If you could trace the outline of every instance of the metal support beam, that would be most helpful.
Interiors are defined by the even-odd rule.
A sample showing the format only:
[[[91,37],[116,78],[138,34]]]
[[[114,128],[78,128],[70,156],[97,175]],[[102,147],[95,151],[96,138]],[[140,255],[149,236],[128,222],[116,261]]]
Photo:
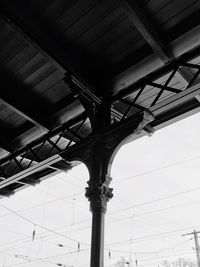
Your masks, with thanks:
[[[5,187],[9,186],[9,185],[19,181],[20,180],[29,176],[37,171],[43,170],[44,169],[48,167],[52,164],[54,164],[62,159],[59,155],[54,155],[53,157],[46,159],[48,160],[43,161],[40,163],[38,163],[33,166],[29,167],[29,168],[22,171],[6,179],[5,179],[1,182],[0,183],[0,189],[4,188]]]
[[[155,81],[160,78],[161,78],[171,72],[174,72],[174,75],[179,75],[179,77],[182,76],[183,85],[187,86],[191,79],[187,76],[187,81],[186,79],[181,72],[182,72],[182,66],[184,67],[187,63],[189,61],[198,56],[199,56],[200,52],[200,48],[199,47],[187,53],[173,61],[167,64],[163,67],[158,69],[158,70],[151,73],[145,76],[118,93],[111,97],[110,100],[112,102],[119,100],[133,93],[139,89],[142,91],[138,94],[138,98],[140,96],[142,92],[144,87],[150,83]],[[199,66],[196,64],[192,64],[192,66],[188,65],[187,64],[188,69],[189,67],[194,69],[195,66]],[[181,70],[181,71],[178,72],[178,70]],[[164,88],[163,86],[161,89]],[[174,71],[177,70],[177,72]],[[184,73],[185,75],[185,70]]]
[[[166,47],[163,43],[158,33],[155,29],[151,22],[148,18],[144,11],[139,8],[135,1],[129,0],[118,0],[119,5],[123,8],[134,25],[141,34],[146,41],[151,47],[156,54],[161,58],[163,62],[167,63],[168,62],[173,58],[172,54]]]
[[[93,93],[88,86],[83,84],[84,83],[77,79],[73,74],[67,73],[67,74],[64,80],[73,91],[74,88],[74,91],[86,98],[89,102],[90,103],[97,105],[101,104],[102,103],[102,99]]]
[[[167,112],[167,111],[177,107],[182,104],[185,103],[190,100],[195,98],[196,95],[200,94],[200,83],[199,83],[173,96],[163,101],[162,101],[149,109],[155,116],[162,113]]]
[[[150,82],[146,84],[149,85],[153,87],[160,88],[160,89],[175,93],[179,93],[183,90],[181,90],[171,87],[167,87],[169,86],[159,84],[157,83]]]

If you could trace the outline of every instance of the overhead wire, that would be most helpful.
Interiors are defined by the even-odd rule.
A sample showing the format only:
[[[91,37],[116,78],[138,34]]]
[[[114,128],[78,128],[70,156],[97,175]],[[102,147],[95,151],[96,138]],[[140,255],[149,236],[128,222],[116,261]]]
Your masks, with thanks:
[[[108,216],[110,216],[117,213],[125,211],[131,209],[148,205],[165,200],[169,199],[182,195],[196,191],[199,191],[200,189],[200,188],[195,188],[187,190],[177,193],[164,197],[160,198],[150,201],[148,201],[133,205],[129,207],[112,212],[108,213]],[[188,205],[195,203],[195,202],[197,203],[200,201],[192,201],[194,202],[191,202],[180,204],[181,205],[179,206]],[[84,221],[77,222],[73,225],[77,225],[77,224],[89,222],[91,220],[82,220]],[[65,226],[62,228],[66,228],[72,226],[70,225],[69,226]],[[173,208],[174,206],[170,207],[167,208]],[[176,205],[177,208],[179,205]],[[135,216],[139,216],[141,215],[137,215]],[[116,220],[112,220],[112,222],[114,221]]]
[[[47,201],[46,204],[50,204],[64,199],[69,198],[73,198],[74,194],[70,195],[63,196],[52,200]],[[33,206],[18,210],[16,211],[18,212],[22,212],[36,208],[41,207],[45,204],[44,203],[40,203],[40,204],[33,205]],[[2,215],[1,214],[0,218],[6,217],[10,215],[10,213]],[[80,195],[84,192],[84,190],[75,194],[77,195],[75,196]]]
[[[162,211],[167,210],[173,208],[181,207],[187,205],[196,204],[194,203],[199,203],[199,201],[192,201],[194,202],[183,203],[185,204],[176,205],[169,207],[153,211],[144,213],[142,214],[138,214],[134,216],[136,217],[143,216],[149,214]],[[125,220],[130,218],[130,216],[128,217],[123,218],[112,220],[111,221],[111,222],[115,222]],[[91,227],[84,227],[82,228],[81,229],[81,230],[86,229]],[[82,222],[87,222],[87,220],[85,220]],[[66,228],[66,226],[63,227]],[[77,229],[76,230],[77,232]]]
[[[28,237],[30,236],[26,234],[21,232],[15,231],[8,229],[0,227],[0,231],[5,232],[12,233],[10,234],[20,235]]]
[[[9,208],[2,204],[0,204],[0,208],[1,207],[9,211],[25,221],[40,228],[45,230],[49,232],[52,232],[54,234],[62,237],[72,241],[78,243],[79,241],[72,238],[70,238],[60,233],[48,228],[41,225],[37,223],[36,223],[20,214],[17,212]]]
[[[177,205],[173,205],[168,207],[155,210],[151,211],[138,214],[136,214],[134,213],[134,218],[135,218],[148,215],[156,213],[165,211],[171,209],[182,207],[195,204],[198,203],[200,204],[200,200],[196,201],[195,201],[184,203]],[[110,222],[114,223],[112,222],[118,222],[130,219],[133,215],[132,215],[125,217],[108,221],[108,223]]]
[[[48,203],[46,204],[52,203],[61,199],[65,198],[74,197],[74,193],[73,195],[68,195],[55,200],[51,200],[45,203]],[[37,205],[33,206],[35,207],[31,207],[24,209],[22,209],[16,212],[22,211],[26,211],[36,207],[43,206],[43,204],[39,204]],[[0,218],[3,217],[7,216],[11,214],[12,214],[12,212],[8,212],[10,213],[2,216],[0,216]],[[25,238],[25,240],[30,238],[27,234],[27,238]],[[80,193],[76,193],[76,195],[78,195],[82,193],[81,191]],[[5,245],[5,244],[5,243],[1,244],[0,245],[0,246]],[[6,245],[8,243],[14,243],[12,242],[7,242]],[[16,242],[18,241],[17,239]],[[6,232],[6,229],[5,230]]]
[[[48,194],[50,195],[57,198],[60,198],[60,196],[56,195],[54,193],[53,194],[49,192]],[[81,206],[81,207],[85,207],[86,205],[83,204],[82,202],[79,202],[80,203],[79,206]],[[63,201],[68,203],[68,201],[65,200],[65,198],[61,199],[59,199]],[[59,192],[57,191],[59,195],[61,192]],[[53,190],[56,191],[55,188]],[[82,192],[84,192],[83,190]],[[73,194],[73,195],[75,195]],[[78,201],[77,201],[78,202]]]
[[[25,247],[27,247],[27,242],[28,244],[31,243],[32,245],[31,239],[30,241],[30,237],[28,241],[27,239],[27,241],[22,243],[23,244],[17,244],[19,245],[12,246],[3,250],[0,250],[0,254],[1,253],[5,254],[4,253],[8,254],[7,250],[8,251],[12,251],[14,249],[19,249]],[[51,242],[43,239],[39,239],[36,241],[40,241],[43,242],[47,244],[53,245],[54,247],[69,248],[69,246],[61,244],[62,243],[55,242]],[[77,249],[78,253],[80,250],[80,246],[78,250]]]
[[[200,227],[200,225],[196,225],[196,226],[187,227],[178,229],[172,231],[168,231],[154,234],[143,236],[136,238],[132,239],[133,242],[138,242],[142,241],[151,240],[164,237],[170,237],[176,235],[178,234],[176,233],[180,233],[184,231],[192,228],[196,229]],[[127,240],[122,240],[106,244],[104,245],[107,246],[109,249],[109,246],[113,245],[117,245],[123,243],[128,243],[132,240],[130,239],[125,239]]]
[[[173,208],[181,207],[187,205],[196,204],[194,203],[199,203],[200,201],[195,201],[191,202],[185,203],[178,205],[176,205],[161,209],[152,211],[150,212],[148,212],[140,214],[135,214],[135,216],[136,218],[142,216],[154,213],[163,211]],[[125,217],[108,221],[108,223],[121,221],[126,220],[131,218],[133,216],[127,216],[129,217]],[[91,226],[83,227],[79,230],[81,230],[87,229],[91,228]],[[60,229],[61,228],[56,228],[56,230]],[[77,232],[79,229],[74,230]],[[44,234],[45,233],[40,233],[40,235]],[[86,220],[82,222],[87,222],[87,220]],[[66,226],[62,227],[64,228],[68,227]],[[28,236],[27,238],[29,238]]]
[[[139,207],[146,205],[147,205],[160,201],[168,199],[174,197],[184,194],[200,190],[200,186],[199,188],[195,188],[181,192],[164,197],[160,198],[154,200],[141,203],[133,205],[133,206],[125,208],[126,209],[120,209],[120,210],[109,213],[108,214],[109,216],[115,213],[121,212],[126,210],[129,209]],[[48,202],[46,203],[52,203],[66,198],[70,198],[74,196],[74,193],[73,195],[69,195],[55,199],[56,200],[51,200]],[[35,206],[20,210],[21,211],[23,211],[31,209],[36,207],[43,206],[43,204],[37,204],[39,205],[35,205]],[[183,163],[186,161],[183,161],[172,165],[166,166],[164,167],[170,167],[175,165],[179,163]],[[187,160],[187,161],[192,160],[193,160],[200,157],[199,155],[198,157],[192,158]],[[84,190],[80,192],[75,195],[78,195],[85,191]],[[8,215],[2,215],[4,216],[0,216],[0,218],[6,216]],[[142,175],[144,174],[139,174],[136,176]],[[159,170],[163,168],[160,168],[156,170]],[[130,178],[129,176],[127,179]],[[153,171],[155,171],[154,169]]]
[[[28,242],[30,241],[30,237],[26,237],[28,238],[23,238],[7,242],[1,243],[0,246],[4,246],[18,242],[24,241],[25,243],[25,241]],[[42,237],[44,238],[45,237],[44,234],[48,233],[49,235],[49,232],[47,231],[40,233],[36,235],[36,240]],[[61,226],[63,227],[59,227],[52,229],[55,231],[62,229],[65,227],[67,227],[65,226]],[[83,220],[78,223],[83,223],[89,221],[87,220]],[[70,224],[71,225],[67,225],[67,226],[68,227],[72,225]]]
[[[177,231],[181,232],[179,231],[183,230],[182,231],[186,229],[187,228],[185,228]],[[174,232],[178,232],[176,231],[170,231],[174,233]],[[162,235],[167,233],[160,233],[162,234]],[[153,235],[149,236],[152,237]],[[147,237],[142,237],[145,238]],[[170,232],[166,232],[168,233]],[[189,228],[189,227],[188,226],[188,228]],[[195,228],[196,228],[196,227],[195,226]],[[155,236],[156,235],[154,235],[154,236]],[[155,239],[155,238],[154,237],[154,239]],[[132,240],[131,241],[132,243]]]
[[[117,220],[113,220],[110,222],[117,221],[128,219],[131,217],[129,216],[130,217],[122,218]],[[89,227],[85,227],[82,229],[91,228]],[[49,241],[43,240],[44,242],[48,242]],[[77,232],[77,228],[75,231]],[[142,215],[144,215],[143,213]],[[139,214],[138,216],[140,216]],[[13,243],[12,241],[11,243]],[[182,206],[182,205],[181,204],[181,206]],[[160,210],[159,209],[159,211],[160,211]],[[155,212],[155,211],[154,210],[154,212]],[[136,216],[137,218],[137,215]],[[155,239],[155,238],[154,237],[154,239]]]
[[[157,171],[163,170],[163,169],[172,167],[177,165],[182,164],[186,162],[192,161],[200,158],[200,155],[197,156],[183,161],[180,161],[173,164],[167,165],[160,168],[159,168],[145,172],[132,176],[130,176],[122,179],[124,180],[122,181],[126,180],[141,176]],[[165,197],[157,199],[154,200],[149,202],[148,200],[147,204],[152,203],[163,200],[180,195],[187,193],[193,192],[199,190],[200,190],[200,187],[196,188],[188,190],[175,194]],[[58,201],[69,197],[70,198],[74,196],[74,193],[73,195],[69,195],[52,200],[47,203],[50,203],[56,201]],[[85,191],[83,190],[80,192],[75,194],[77,195],[81,194]],[[33,208],[31,207],[30,208],[19,210],[19,212],[22,211]],[[38,207],[40,204],[33,206],[34,209],[34,207]],[[118,181],[114,182],[112,183],[114,184],[120,182]],[[137,204],[140,205],[140,206],[145,204],[147,203],[143,203],[141,204]],[[4,216],[0,216],[0,218],[6,216],[8,215],[2,215]],[[70,176],[74,177],[76,176],[72,176],[70,173]],[[113,213],[109,213],[108,215],[112,214]],[[75,178],[79,180],[77,177]],[[136,207],[137,203],[134,207]],[[41,205],[43,205],[42,203]]]
[[[178,196],[178,195],[188,193],[193,191],[200,190],[200,188],[197,188],[193,189],[182,192],[166,197],[158,199],[151,201],[151,203],[147,202],[149,203],[143,203],[139,205],[144,205],[153,203],[159,201],[173,197]],[[182,163],[197,159],[198,158],[200,157],[194,157],[196,158],[191,158],[191,159],[180,162],[178,162],[175,164],[170,165],[166,166],[163,167],[156,170],[152,170],[151,172],[153,171],[157,171],[162,169],[167,168],[174,166],[178,164],[182,164]],[[137,206],[138,208],[138,205],[135,205],[126,209],[121,210],[123,211]],[[43,229],[47,230],[48,232],[49,230],[49,229],[43,227]],[[52,230],[50,230],[50,231],[55,234],[56,233]],[[144,175],[144,173],[143,173],[139,175]],[[187,204],[183,204],[181,205],[185,205]],[[34,223],[32,222],[28,221],[31,223]],[[126,178],[128,179],[131,177]],[[52,200],[55,201],[57,200]],[[56,234],[58,234],[57,232]],[[59,234],[60,236],[60,233]],[[65,237],[66,239],[66,236]]]
[[[150,237],[152,238],[152,236],[157,236],[157,235],[151,235]],[[144,236],[144,237],[142,237],[143,239],[149,236]],[[162,235],[167,233],[160,233]],[[184,229],[181,229],[181,230],[185,230],[185,228]],[[134,239],[134,242],[135,242],[135,239]],[[175,232],[177,232],[176,230]],[[138,240],[137,238],[136,240]],[[169,232],[166,232],[169,233]],[[179,230],[180,231],[180,230]],[[174,231],[173,231],[174,232]],[[149,238],[148,238],[149,239]],[[154,239],[155,239],[155,238]]]
[[[137,174],[123,178],[119,179],[121,180],[113,181],[112,184],[114,184],[121,183],[126,181],[132,179],[146,175],[151,174],[156,172],[161,171],[165,169],[171,168],[175,166],[190,162],[195,160],[200,159],[200,155],[193,157],[185,160],[179,161],[176,162],[168,165],[162,166],[162,167],[150,170]]]
[[[198,203],[200,203],[200,200],[195,200],[197,201],[193,201],[184,203],[177,205],[173,205],[168,207],[155,210],[151,211],[138,214],[135,214],[134,212],[134,217],[136,218],[138,217],[147,215],[152,214],[159,212],[165,211],[167,210],[176,208],[185,206],[192,205]],[[130,219],[133,215],[130,216],[121,218],[121,217],[118,219],[114,219],[109,221],[109,220],[106,222],[110,223],[117,222],[125,220]],[[144,202],[146,203],[142,204],[144,203],[137,205],[137,207],[141,205],[141,206],[148,204],[148,203]],[[81,230],[89,228],[90,227],[85,227],[81,228],[81,229],[80,230]],[[77,230],[75,231],[80,231],[78,230],[80,229],[75,229]],[[136,205],[132,206],[135,207],[135,206]],[[128,210],[130,208],[129,206]],[[84,221],[87,222],[87,221],[88,220]],[[65,229],[67,227],[66,225]]]
[[[138,255],[148,255],[155,254],[166,251],[170,250],[174,250],[174,249],[183,245],[189,241],[191,241],[191,238],[180,242],[179,242],[176,244],[172,246],[156,251],[136,251],[135,253]],[[122,253],[131,254],[129,253],[133,250],[128,250],[112,249],[106,249],[104,250],[109,251]]]
[[[123,209],[118,210],[108,213],[108,215],[110,215],[125,211],[129,210],[130,209],[141,207],[143,206],[152,204],[158,202],[169,199],[182,195],[196,191],[199,191],[200,189],[200,187],[196,187],[198,188],[194,188],[180,192],[176,193],[163,197],[148,201],[147,201],[137,204],[131,206]]]
[[[57,254],[52,256],[43,257],[36,259],[30,261],[30,263],[25,262],[8,265],[5,265],[5,267],[17,266],[27,264],[27,266],[33,264],[38,263],[36,262],[41,262],[51,259],[59,257],[64,257],[68,255],[75,254],[79,253],[76,251],[72,251],[70,252],[66,252],[61,254]],[[79,251],[80,253],[85,252],[90,250],[88,249],[83,249]]]
[[[177,224],[178,222],[171,219],[171,218],[169,219],[168,217],[162,218],[159,214],[159,217],[157,214],[156,218],[157,216],[157,219],[162,219],[162,225],[164,220],[165,223],[166,221],[175,224],[173,223]],[[117,201],[118,200],[126,207],[131,207],[129,206],[133,204],[131,203],[130,205],[130,202],[124,201],[120,199],[117,197]],[[147,225],[146,221],[145,219],[145,223],[143,226],[144,228],[144,225],[145,225],[145,229],[147,226],[148,228],[153,225],[150,223],[150,222],[149,220]],[[137,217],[138,220],[138,216],[136,215],[135,212],[134,211],[134,216],[135,214]],[[123,223],[125,223],[124,221]],[[155,220],[155,217],[154,218]],[[157,226],[156,227],[157,229]]]

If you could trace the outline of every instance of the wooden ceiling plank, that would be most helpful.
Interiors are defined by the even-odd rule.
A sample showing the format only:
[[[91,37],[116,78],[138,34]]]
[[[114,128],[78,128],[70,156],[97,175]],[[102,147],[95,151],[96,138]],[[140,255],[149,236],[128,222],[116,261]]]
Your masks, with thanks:
[[[14,102],[11,104],[10,100],[7,99],[6,96],[1,93],[0,94],[0,98],[3,103],[8,107],[21,116],[32,123],[36,126],[43,129],[44,131],[48,131],[49,130],[49,126],[47,126],[45,122],[41,120],[39,113],[38,115],[34,114],[34,115],[29,112],[31,111],[26,110],[26,108],[20,103]]]
[[[74,46],[73,46],[66,42],[66,41],[56,28],[50,27],[47,21],[43,18],[39,21],[36,13],[32,10],[27,9],[22,10],[19,5],[15,5],[14,1],[9,1],[5,2],[0,0],[1,11],[0,15],[6,22],[11,24],[26,40],[30,40],[33,45],[37,47],[37,49],[56,65],[57,68],[64,73],[69,72],[73,73],[76,77],[85,83],[90,85],[90,90],[94,89],[94,84],[96,87],[96,80],[98,77],[96,67],[95,63],[92,61],[92,57],[90,56],[84,51],[79,46],[76,50]]]
[[[10,153],[12,153],[16,150],[14,148],[9,145],[9,141],[3,136],[1,134],[0,139],[0,147],[4,150]]]

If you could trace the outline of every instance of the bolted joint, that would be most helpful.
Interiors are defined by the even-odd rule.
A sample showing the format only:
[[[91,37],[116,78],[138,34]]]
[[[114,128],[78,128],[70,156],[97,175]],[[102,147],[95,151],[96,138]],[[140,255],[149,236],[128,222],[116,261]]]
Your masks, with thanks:
[[[108,187],[106,184],[100,184],[100,183],[92,185],[88,182],[89,187],[86,188],[86,192],[85,195],[88,199],[90,202],[90,208],[91,212],[98,211],[100,210],[101,211],[105,213],[107,208],[107,203],[113,196],[113,192],[112,194],[113,189]]]

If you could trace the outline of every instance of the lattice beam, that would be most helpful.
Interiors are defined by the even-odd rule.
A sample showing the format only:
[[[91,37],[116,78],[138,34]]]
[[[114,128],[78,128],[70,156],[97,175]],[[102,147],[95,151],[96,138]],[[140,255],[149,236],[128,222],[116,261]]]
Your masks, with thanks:
[[[164,99],[180,93],[190,87],[199,82],[200,66],[197,59],[197,63],[193,59],[198,56],[198,53],[200,53],[200,49],[198,48],[193,51],[189,52],[173,62],[141,79],[132,85],[123,90],[114,96],[110,98],[110,102],[113,108],[117,108],[120,113],[122,113],[122,120],[133,114],[133,112],[138,113],[132,109],[135,107],[139,108],[139,113],[143,109],[152,107]],[[125,100],[127,105],[126,104],[125,110],[120,109],[120,102],[124,102]],[[191,74],[184,78],[182,71],[185,74]],[[118,119],[119,122],[119,116]]]
[[[38,163],[42,163],[55,155],[60,153],[65,150],[78,141],[82,139],[79,133],[83,126],[86,121],[87,117],[85,112],[80,115],[59,127],[54,130],[49,132],[40,138],[32,142],[26,146],[19,150],[0,160],[0,169],[1,177],[5,179],[12,176],[17,174],[23,172],[27,173],[27,169],[34,168]],[[69,140],[62,136],[68,133],[69,132],[68,136]]]

